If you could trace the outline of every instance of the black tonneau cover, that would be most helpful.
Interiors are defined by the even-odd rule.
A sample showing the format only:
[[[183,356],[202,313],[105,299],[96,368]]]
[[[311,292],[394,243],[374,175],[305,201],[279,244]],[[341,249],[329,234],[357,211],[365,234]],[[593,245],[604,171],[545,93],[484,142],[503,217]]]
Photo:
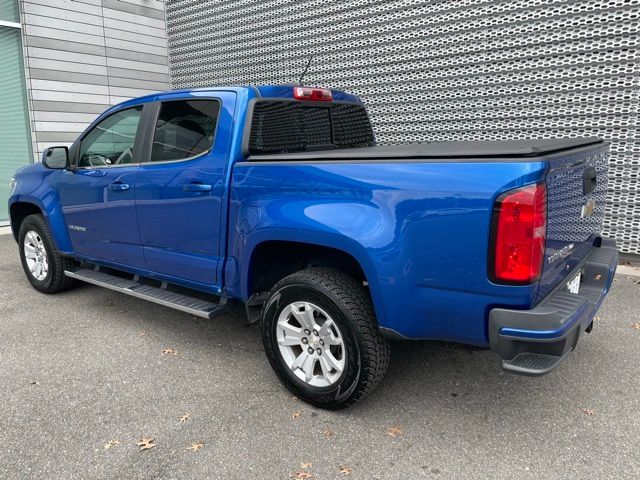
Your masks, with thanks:
[[[525,140],[441,142],[394,146],[380,146],[295,152],[289,153],[267,154],[255,154],[248,157],[248,161],[343,160],[368,160],[400,158],[407,159],[476,159],[505,157],[510,158],[534,158],[562,152],[568,150],[602,144],[602,140],[596,137],[585,138],[539,139]]]

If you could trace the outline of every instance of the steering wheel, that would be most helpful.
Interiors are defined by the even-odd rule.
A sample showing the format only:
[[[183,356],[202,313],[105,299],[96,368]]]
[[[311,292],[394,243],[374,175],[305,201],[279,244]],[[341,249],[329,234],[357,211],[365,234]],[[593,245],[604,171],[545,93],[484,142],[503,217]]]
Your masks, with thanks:
[[[115,165],[123,164],[124,163],[131,163],[133,159],[133,147],[129,147],[123,151],[113,163]],[[128,156],[128,161],[126,162],[124,161],[126,160]]]
[[[83,156],[82,160],[83,166],[96,167],[101,167],[111,165],[111,160],[107,157],[103,155],[96,153],[88,153]]]

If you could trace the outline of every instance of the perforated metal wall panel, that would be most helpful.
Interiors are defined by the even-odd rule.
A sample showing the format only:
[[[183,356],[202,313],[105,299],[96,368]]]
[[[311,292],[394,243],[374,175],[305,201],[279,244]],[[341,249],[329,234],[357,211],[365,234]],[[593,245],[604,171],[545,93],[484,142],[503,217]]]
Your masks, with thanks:
[[[562,1],[528,0],[494,1],[464,0],[167,0],[167,20],[172,81],[175,88],[232,84],[264,84],[297,81],[310,54],[315,56],[304,83],[341,88],[359,95],[368,106],[379,144],[456,140],[543,138],[577,136],[600,136],[612,142],[605,234],[617,238],[621,251],[640,254],[640,132],[639,125],[640,85],[640,0],[578,0]]]

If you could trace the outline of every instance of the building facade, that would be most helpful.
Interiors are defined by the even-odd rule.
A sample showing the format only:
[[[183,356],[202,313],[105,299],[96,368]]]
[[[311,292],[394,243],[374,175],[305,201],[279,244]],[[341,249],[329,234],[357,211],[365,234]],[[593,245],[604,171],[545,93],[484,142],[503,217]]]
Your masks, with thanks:
[[[169,84],[164,4],[157,0],[0,0],[0,143],[4,147],[0,156],[0,224],[7,221],[8,181],[18,167],[39,159],[44,148],[51,145],[70,145],[89,123],[110,106],[130,98],[167,89]]]
[[[8,181],[17,167],[38,159],[45,146],[70,143],[100,112],[124,99],[168,88],[296,82],[310,57],[313,58],[304,83],[345,89],[360,95],[368,106],[379,143],[388,144],[437,141],[599,136],[612,142],[605,234],[617,238],[621,251],[640,255],[640,0],[263,0],[227,0],[223,1],[173,0],[0,0],[0,142],[4,147],[0,155],[0,224],[7,221],[6,202]]]
[[[632,0],[288,0],[233,0],[202,2],[198,0],[167,0],[166,10],[172,87],[297,82],[309,58],[314,57],[304,83],[345,89],[361,96],[369,108],[379,144],[438,141],[540,138],[578,136],[599,136],[612,142],[605,234],[617,238],[621,251],[640,254],[640,139],[639,118],[640,96],[640,0]]]

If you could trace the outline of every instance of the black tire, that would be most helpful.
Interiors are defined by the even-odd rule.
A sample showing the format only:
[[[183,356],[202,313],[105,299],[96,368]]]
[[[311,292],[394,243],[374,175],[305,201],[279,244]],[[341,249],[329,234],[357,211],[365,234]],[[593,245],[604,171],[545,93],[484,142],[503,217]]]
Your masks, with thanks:
[[[372,391],[385,375],[390,361],[390,347],[388,341],[380,334],[369,295],[363,285],[350,276],[336,269],[314,267],[290,275],[277,283],[271,291],[262,313],[262,338],[266,354],[273,369],[288,390],[306,402],[320,408],[334,410],[350,406],[362,399]],[[299,301],[311,302],[326,312],[338,326],[344,339],[345,349],[345,365],[342,374],[332,385],[322,387],[312,386],[296,376],[286,363],[279,349],[276,333],[279,315],[286,306]]]
[[[22,222],[19,229],[18,242],[21,261],[24,270],[28,280],[34,288],[43,293],[50,294],[55,293],[69,289],[76,285],[77,281],[64,275],[65,269],[71,269],[74,265],[73,260],[65,257],[58,251],[54,243],[47,224],[43,216],[39,214],[34,214],[26,217]],[[24,243],[26,235],[31,231],[35,232],[42,241],[46,251],[48,263],[48,271],[44,279],[38,280],[30,270],[27,264],[25,253]]]

